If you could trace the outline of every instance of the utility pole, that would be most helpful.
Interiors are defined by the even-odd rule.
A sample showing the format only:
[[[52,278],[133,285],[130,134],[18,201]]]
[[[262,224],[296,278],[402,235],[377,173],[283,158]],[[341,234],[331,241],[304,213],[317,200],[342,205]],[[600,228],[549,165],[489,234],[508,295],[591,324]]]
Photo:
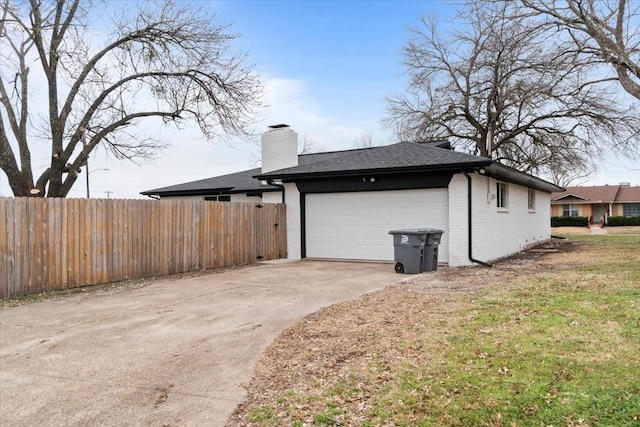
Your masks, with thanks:
[[[89,174],[89,165],[88,163],[89,157],[87,154],[87,158],[85,162],[86,182],[86,198],[89,199],[90,197]],[[86,128],[82,126],[81,130],[82,132],[82,136],[83,150],[86,149]]]
[[[114,193],[114,191],[106,191],[103,193],[107,194],[107,199],[110,199],[110,194]]]

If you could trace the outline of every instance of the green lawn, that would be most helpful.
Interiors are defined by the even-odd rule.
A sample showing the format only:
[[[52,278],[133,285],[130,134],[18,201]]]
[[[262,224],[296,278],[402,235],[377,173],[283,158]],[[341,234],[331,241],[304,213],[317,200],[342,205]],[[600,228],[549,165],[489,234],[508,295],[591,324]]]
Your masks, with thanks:
[[[337,353],[364,343],[369,350],[336,367],[333,375],[311,375],[284,362],[277,372],[292,371],[281,389],[274,388],[270,397],[247,407],[246,422],[256,425],[476,426],[640,426],[640,235],[610,236],[571,236],[580,249],[567,254],[554,254],[544,258],[542,266],[529,273],[498,276],[492,284],[471,297],[463,292],[440,298],[410,295],[399,303],[388,298],[388,304],[405,304],[404,311],[414,310],[411,305],[422,304],[421,312],[426,313],[427,301],[443,313],[397,319],[389,331],[373,327],[365,331],[345,331],[339,348],[332,344],[318,350]],[[468,269],[461,280],[474,283],[473,269]],[[281,353],[288,345],[286,335],[275,346]],[[345,317],[358,312],[356,305],[339,312]],[[315,355],[292,363],[302,366],[311,364]],[[336,319],[319,318],[328,330]],[[385,310],[384,305],[369,310],[371,317]]]
[[[513,283],[508,290],[488,293],[460,318],[439,354],[440,364],[420,363],[394,366],[394,380],[388,387],[388,396],[380,399],[371,413],[369,425],[392,423],[396,425],[527,426],[562,426],[573,425],[640,426],[640,262],[640,239],[636,236],[582,236],[573,238],[589,242],[596,253],[610,251],[608,255],[561,266],[553,271]]]

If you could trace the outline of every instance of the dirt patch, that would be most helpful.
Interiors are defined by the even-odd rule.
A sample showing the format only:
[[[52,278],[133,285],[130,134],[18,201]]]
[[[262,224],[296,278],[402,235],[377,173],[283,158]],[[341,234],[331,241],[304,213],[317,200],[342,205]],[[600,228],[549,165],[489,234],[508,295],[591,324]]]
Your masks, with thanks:
[[[388,374],[388,366],[419,361],[426,363],[443,363],[432,359],[424,347],[430,341],[436,340],[438,345],[449,345],[441,338],[454,328],[463,326],[464,319],[457,314],[471,310],[476,299],[491,289],[517,282],[520,277],[546,273],[564,264],[572,262],[585,256],[584,243],[569,240],[553,239],[539,247],[558,250],[556,253],[525,252],[497,263],[492,267],[444,268],[417,276],[402,284],[389,287],[354,300],[328,307],[310,315],[280,335],[262,356],[256,367],[255,376],[248,388],[248,398],[229,419],[227,426],[253,426],[272,425],[269,420],[276,419],[284,425],[311,425],[319,423],[308,414],[321,414],[327,412],[326,401],[317,397],[329,390],[336,390],[335,394],[350,397],[334,403],[352,414],[366,414],[369,396],[381,394],[391,379]],[[364,420],[351,417],[347,420],[329,412],[325,425],[361,425]],[[376,380],[358,381],[361,377],[372,378]]]
[[[155,401],[154,404],[154,408],[158,408],[162,403],[166,402],[169,397],[169,394],[170,390],[173,386],[173,384],[168,385],[170,386],[164,387],[158,387],[154,390],[157,392],[157,396]]]

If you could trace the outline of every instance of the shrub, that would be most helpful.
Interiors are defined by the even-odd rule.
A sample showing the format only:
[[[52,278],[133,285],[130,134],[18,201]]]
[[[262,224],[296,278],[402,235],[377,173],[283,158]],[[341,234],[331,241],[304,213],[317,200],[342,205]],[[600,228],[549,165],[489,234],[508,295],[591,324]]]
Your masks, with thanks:
[[[635,217],[613,216],[608,217],[607,226],[640,226],[640,216]]]
[[[561,216],[557,216],[555,217],[551,217],[551,227],[570,226],[577,226],[581,227],[584,226],[588,226],[588,217],[579,216],[575,217]]]

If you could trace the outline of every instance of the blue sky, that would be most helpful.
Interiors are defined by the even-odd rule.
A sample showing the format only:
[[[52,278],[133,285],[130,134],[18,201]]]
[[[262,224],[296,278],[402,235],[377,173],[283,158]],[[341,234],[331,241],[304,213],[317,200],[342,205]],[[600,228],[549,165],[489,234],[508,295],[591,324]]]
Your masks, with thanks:
[[[244,36],[243,41],[251,52],[259,70],[271,76],[282,76],[304,82],[307,90],[312,94],[322,113],[333,114],[339,108],[341,120],[354,126],[370,125],[372,117],[380,117],[380,113],[384,108],[384,97],[391,92],[402,88],[401,48],[407,39],[407,26],[416,25],[422,13],[437,11],[445,12],[449,10],[443,2],[407,2],[323,1],[277,2],[273,1],[253,2],[221,2],[218,14],[223,19],[230,19]]]
[[[382,127],[381,121],[385,115],[385,97],[404,90],[406,83],[401,62],[402,47],[410,37],[408,28],[417,26],[422,15],[435,12],[443,21],[453,17],[453,7],[443,1],[423,1],[201,1],[197,5],[214,12],[220,22],[231,25],[231,31],[241,33],[236,45],[247,52],[257,72],[261,74],[266,87],[265,102],[269,105],[260,112],[256,130],[262,132],[271,124],[286,123],[292,126],[299,134],[327,150],[352,149],[357,138],[370,131],[378,144],[394,142],[392,133]],[[140,191],[238,171],[252,167],[259,155],[258,138],[251,141],[237,141],[230,147],[221,142],[213,143],[201,139],[196,131],[188,129],[180,132],[167,130],[160,135],[171,147],[153,163],[136,165],[107,158],[103,152],[96,152],[90,160],[92,197],[105,197],[108,190],[111,197],[124,198],[140,197]],[[603,172],[591,177],[587,184],[615,184],[624,180],[640,185],[640,172],[626,169],[634,165],[622,159],[612,159]],[[69,197],[85,197],[84,177],[80,178]],[[9,196],[10,192],[4,174],[0,174],[0,196]]]

